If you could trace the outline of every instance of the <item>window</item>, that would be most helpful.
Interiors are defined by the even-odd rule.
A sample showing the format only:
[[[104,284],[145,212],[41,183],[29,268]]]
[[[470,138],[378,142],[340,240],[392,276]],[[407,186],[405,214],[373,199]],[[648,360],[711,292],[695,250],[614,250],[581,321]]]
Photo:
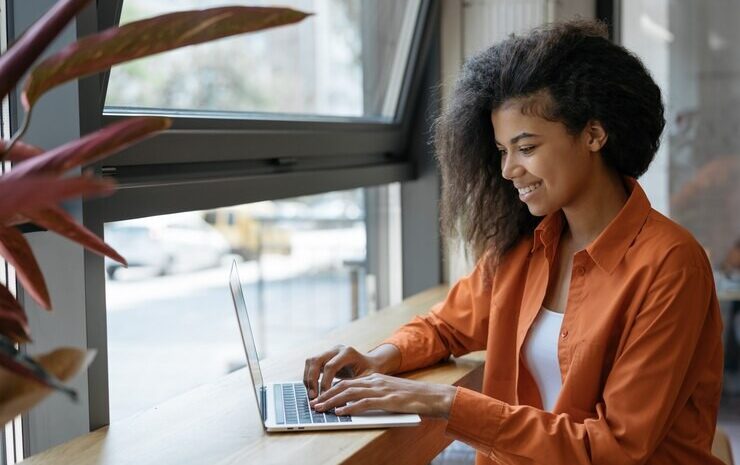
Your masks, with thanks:
[[[173,128],[97,163],[94,168],[116,180],[122,189],[103,203],[101,217],[105,222],[160,214],[187,209],[198,210],[224,205],[391,183],[414,179],[414,157],[409,150],[412,134],[411,119],[420,98],[427,98],[431,84],[424,82],[436,45],[436,6],[428,0],[379,1],[341,0],[294,0],[286,4],[315,14],[301,23],[191,47],[114,68],[106,80],[103,125],[134,114],[165,114],[173,119]],[[178,2],[126,0],[122,4],[122,22],[190,7],[204,8],[221,4],[215,0]],[[229,75],[236,86],[252,86],[257,99],[243,100],[225,83],[212,80]],[[215,55],[223,57],[215,64],[235,68],[229,70],[211,69]],[[173,76],[162,85],[162,76]],[[242,59],[251,61],[249,66],[240,64]]]
[[[704,2],[657,0],[622,0],[621,5],[621,42],[641,57],[661,88],[666,106],[666,125],[660,150],[643,183],[655,207],[668,215],[691,231],[704,247],[716,271],[715,280],[725,323],[725,394],[737,396],[740,392],[740,296],[740,183],[736,182],[740,174],[740,142],[737,137],[740,120],[740,35],[734,20],[740,13],[740,4],[733,2]]]
[[[740,97],[740,66],[733,57],[740,53],[740,40],[730,19],[734,13],[740,13],[740,7],[709,3],[702,5],[686,2],[629,0],[623,2],[622,42],[642,58],[662,90],[667,112],[661,150],[648,175],[653,191],[651,198],[658,208],[692,231],[708,251],[714,264],[719,265],[740,235],[740,190],[735,179],[740,170],[740,145],[736,136],[740,114],[736,104]]]
[[[229,271],[233,260],[237,262],[261,357],[271,357],[303,341],[315,339],[330,330],[366,314],[375,308],[374,281],[367,278],[368,246],[365,189],[356,189],[301,197],[107,223],[105,227],[106,240],[127,258],[131,266],[126,269],[106,260],[106,284],[110,401],[110,421],[122,418],[245,366],[245,358],[228,288]]]
[[[299,25],[225,40],[159,55],[155,59],[113,69],[107,80],[102,124],[109,124],[132,114],[166,114],[173,119],[173,128],[95,164],[92,168],[118,182],[116,195],[84,202],[86,225],[115,243],[116,235],[147,244],[166,233],[140,230],[143,222],[177,212],[197,212],[197,222],[226,233],[244,228],[244,210],[282,205],[281,216],[296,206],[296,197],[327,212],[343,203],[337,192],[362,192],[356,203],[363,207],[354,221],[356,233],[364,223],[365,255],[338,249],[330,252],[349,254],[330,268],[315,268],[312,261],[323,262],[328,251],[305,257],[306,265],[282,285],[313,290],[334,281],[332,310],[304,327],[291,328],[305,337],[398,301],[403,293],[437,284],[436,257],[420,240],[415,242],[432,264],[416,275],[407,289],[402,273],[400,196],[415,195],[407,205],[423,204],[434,212],[438,182],[434,175],[415,166],[420,159],[429,164],[426,117],[434,114],[436,98],[431,88],[437,83],[437,6],[428,0],[380,1],[297,0],[282,3],[316,14]],[[87,304],[106,313],[87,312],[87,327],[108,329],[87,332],[87,345],[106,348],[108,357],[89,367],[89,386],[108,386],[108,390],[90,389],[90,427],[96,428],[226,373],[241,352],[237,342],[215,355],[193,348],[210,344],[208,333],[187,338],[166,332],[192,330],[172,309],[171,328],[148,324],[144,307],[116,308],[116,296],[123,296],[121,303],[151,290],[173,289],[168,295],[150,295],[152,302],[179,306],[177,281],[189,275],[204,275],[201,285],[217,273],[222,290],[213,302],[201,295],[194,297],[222,313],[213,321],[238,335],[231,311],[224,263],[208,264],[208,247],[197,251],[205,256],[196,264],[169,262],[161,248],[140,260],[158,261],[120,270],[94,256],[85,261]],[[269,215],[256,222],[276,229],[261,236],[264,254],[253,243],[260,235],[244,233],[238,247],[226,236],[230,256],[244,261],[242,273],[250,311],[262,308],[250,296],[264,296],[266,305],[273,305],[274,294],[260,294],[249,280],[258,257],[289,263],[293,248],[278,254],[281,234],[309,239],[311,227],[339,234],[328,219],[301,220],[270,226]],[[240,86],[253,86],[264,101],[237,99],[222,81],[214,99],[200,97],[214,82],[207,49],[228,57],[234,47],[255,61],[256,65],[222,72]],[[136,359],[142,368],[155,375],[161,367],[187,366],[186,352],[200,362],[213,355],[213,363],[175,384],[160,376],[128,401],[123,393],[135,388]],[[178,9],[218,6],[218,2],[123,0],[122,22]],[[269,324],[257,347],[268,358],[280,348],[280,339],[271,333]],[[176,73],[181,81],[166,88],[148,89],[162,75]],[[275,50],[293,50],[284,41],[298,41],[302,51],[285,62]],[[134,346],[129,338],[146,331],[151,354]],[[178,61],[187,60],[188,70],[204,68],[195,85],[189,73],[178,71]],[[98,14],[114,24],[115,5],[99,4]],[[167,353],[167,336],[193,345]],[[184,244],[187,228],[157,227],[178,236]],[[95,119],[101,110],[86,98],[85,113]],[[398,182],[425,177],[402,192]],[[296,81],[275,91],[271,86],[284,78]],[[436,228],[425,225],[423,235],[436,240]],[[129,253],[122,247],[122,253],[134,262],[138,248]],[[175,99],[165,94],[182,90],[186,92]],[[350,47],[356,53],[354,61],[346,61]],[[105,276],[107,282],[105,294],[98,283]],[[425,118],[412,122],[413,114],[424,114]],[[279,101],[286,92],[297,97]],[[263,80],[265,74],[284,77]],[[148,101],[146,95],[166,98]],[[409,231],[422,222],[411,221]],[[146,368],[157,362],[160,368]]]
[[[421,2],[417,0],[381,0],[370,2],[358,0],[290,0],[279,4],[315,14],[299,24],[222,40],[214,43],[191,47],[116,67],[111,72],[106,101],[109,112],[116,107],[131,107],[168,110],[191,110],[221,112],[247,112],[354,117],[376,120],[389,120],[394,118],[411,46],[411,39]],[[225,2],[215,0],[124,0],[121,23],[179,10],[220,6]],[[233,1],[229,5],[271,6],[275,2],[259,0],[255,1]]]

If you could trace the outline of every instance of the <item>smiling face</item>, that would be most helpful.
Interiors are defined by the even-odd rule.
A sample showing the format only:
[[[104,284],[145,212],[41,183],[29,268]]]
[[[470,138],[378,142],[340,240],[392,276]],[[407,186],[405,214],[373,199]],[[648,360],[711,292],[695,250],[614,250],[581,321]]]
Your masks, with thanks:
[[[594,138],[593,124],[588,124],[582,133],[575,136],[570,134],[563,123],[550,121],[538,116],[523,114],[521,104],[517,102],[508,102],[492,113],[491,118],[496,138],[495,142],[501,157],[502,176],[513,183],[514,188],[518,189],[520,201],[525,202],[531,214],[538,216],[543,216],[577,203],[580,196],[589,190],[594,172],[597,168],[593,149],[599,150],[607,138],[599,124],[598,129],[604,139]]]

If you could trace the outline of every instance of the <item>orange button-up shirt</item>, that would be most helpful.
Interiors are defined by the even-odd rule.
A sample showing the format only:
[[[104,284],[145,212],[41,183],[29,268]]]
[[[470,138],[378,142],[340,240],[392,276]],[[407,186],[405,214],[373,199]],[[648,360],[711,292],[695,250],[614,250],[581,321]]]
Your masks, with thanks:
[[[520,241],[493,272],[486,272],[486,261],[481,259],[472,273],[454,284],[444,302],[436,305],[428,315],[414,319],[385,341],[401,350],[401,371],[427,366],[450,356],[486,349],[482,393],[458,387],[449,416],[446,433],[477,448],[476,464],[669,464],[673,465],[722,464],[710,454],[721,391],[723,360],[721,339],[722,323],[710,264],[701,246],[687,231],[651,208],[643,189],[632,179],[627,180],[631,193],[624,207],[593,243],[573,256],[573,269],[558,346],[562,388],[552,412],[544,411],[538,389],[522,355],[522,344],[542,304],[564,221],[562,211],[545,217],[531,236]]]

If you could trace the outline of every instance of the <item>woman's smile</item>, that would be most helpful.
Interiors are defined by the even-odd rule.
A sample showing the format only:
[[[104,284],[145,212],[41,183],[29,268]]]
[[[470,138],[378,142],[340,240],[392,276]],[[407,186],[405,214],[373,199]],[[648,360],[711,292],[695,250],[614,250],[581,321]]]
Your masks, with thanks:
[[[522,186],[515,185],[515,187],[519,193],[519,197],[521,201],[525,202],[531,198],[542,185],[542,181],[538,181],[538,182]]]

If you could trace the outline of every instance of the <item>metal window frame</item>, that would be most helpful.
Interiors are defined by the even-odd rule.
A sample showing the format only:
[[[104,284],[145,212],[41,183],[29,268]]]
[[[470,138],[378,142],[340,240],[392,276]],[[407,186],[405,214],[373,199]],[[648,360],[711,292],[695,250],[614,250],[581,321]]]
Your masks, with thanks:
[[[595,4],[596,18],[607,24],[608,29],[609,39],[617,43],[621,42],[620,26],[621,16],[621,0],[595,0]]]
[[[389,122],[370,121],[353,118],[284,118],[279,115],[256,115],[262,119],[246,118],[244,113],[227,115],[204,112],[173,115],[173,127],[154,138],[132,147],[93,166],[97,173],[112,177],[119,183],[119,190],[111,197],[83,201],[83,223],[101,237],[105,222],[184,211],[213,208],[402,181],[411,182],[401,187],[402,227],[432,238],[419,243],[418,237],[403,236],[402,247],[424,244],[433,246],[418,257],[403,252],[403,295],[408,295],[406,283],[428,287],[441,282],[441,263],[436,212],[438,181],[428,169],[433,162],[433,155],[427,143],[428,99],[436,98],[433,91],[423,86],[436,86],[439,73],[427,77],[429,57],[438,52],[438,28],[439,3],[433,0],[422,0],[406,66],[395,118]],[[85,299],[87,344],[99,352],[88,372],[89,425],[91,430],[109,424],[107,346],[107,324],[105,310],[105,276],[103,259],[85,250]],[[108,76],[104,74],[79,81],[81,133],[85,133],[122,118],[124,114],[100,114]],[[107,8],[99,8],[107,2],[99,0],[97,14],[78,17],[78,35],[86,35],[99,29],[97,25],[116,24],[122,1],[110,2]],[[424,221],[413,213],[421,208],[436,213]],[[213,146],[219,149],[218,161],[207,155]],[[127,110],[125,114],[144,114],[143,110]]]
[[[395,116],[391,122],[370,121],[359,118],[311,117],[260,114],[215,112],[168,112],[173,120],[173,127],[156,137],[140,143],[93,166],[97,172],[116,179],[120,189],[112,196],[99,201],[104,222],[193,209],[194,201],[202,208],[237,204],[273,198],[366,186],[413,179],[415,164],[408,152],[411,128],[410,105],[418,99],[421,74],[435,30],[428,25],[437,5],[433,0],[421,0]],[[83,132],[117,121],[126,116],[162,114],[153,110],[130,109],[118,110],[116,114],[99,114],[103,99],[101,91],[107,87],[107,73],[92,80],[85,97],[97,103],[83,106],[93,110],[84,115]],[[120,16],[122,2],[119,0],[98,11],[98,23],[111,24]],[[283,180],[288,188],[284,193],[275,184]]]

